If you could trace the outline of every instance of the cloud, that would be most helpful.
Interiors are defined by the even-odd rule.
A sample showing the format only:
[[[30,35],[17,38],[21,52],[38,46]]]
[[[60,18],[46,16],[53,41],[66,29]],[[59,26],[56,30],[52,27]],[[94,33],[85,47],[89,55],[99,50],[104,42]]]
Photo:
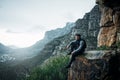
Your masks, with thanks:
[[[2,29],[0,27],[0,42],[6,45],[14,45],[20,47],[27,47],[32,45],[36,43],[36,41],[38,41],[42,39],[44,37],[44,33],[39,31],[40,32],[34,32],[37,30],[33,30],[33,32],[25,32],[27,31],[23,32],[19,32],[9,29],[4,29],[6,28]]]
[[[8,33],[23,33],[21,32],[13,31],[9,29],[5,32]]]
[[[48,28],[50,27],[46,27],[38,25],[36,26],[30,27],[26,29],[22,28],[20,29],[12,28],[8,28],[4,29],[4,32],[14,34],[22,34],[20,33],[29,34],[36,34],[43,33],[43,34],[50,29]]]

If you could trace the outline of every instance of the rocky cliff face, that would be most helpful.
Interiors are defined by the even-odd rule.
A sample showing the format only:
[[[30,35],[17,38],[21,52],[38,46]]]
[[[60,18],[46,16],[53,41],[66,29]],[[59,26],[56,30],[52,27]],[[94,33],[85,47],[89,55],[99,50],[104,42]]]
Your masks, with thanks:
[[[85,57],[81,56],[76,58],[76,59],[73,63],[70,69],[69,68],[68,76],[68,80],[120,80],[119,73],[120,75],[120,71],[118,69],[120,68],[117,66],[120,66],[119,64],[120,64],[118,61],[120,60],[119,58],[120,54],[119,56],[115,56],[115,52],[113,51],[114,52],[110,51],[101,51],[103,52],[99,51],[93,51],[91,52],[96,54],[97,53],[103,54],[98,57],[100,58],[89,59]],[[90,54],[89,51],[88,54]]]
[[[100,7],[102,14],[100,24],[101,27],[98,38],[98,46],[104,46],[102,45],[106,46],[110,46],[108,47],[115,45],[117,41],[118,43],[120,40],[120,1],[118,0],[113,1],[115,0],[96,0],[96,3],[98,3]]]
[[[73,37],[75,33],[79,33],[83,36],[81,37],[85,39],[87,43],[87,45],[88,49],[87,47],[88,50],[95,49],[97,46],[97,38],[100,27],[99,24],[100,20],[100,16],[101,14],[98,6],[97,5],[88,13],[86,13],[84,17],[82,18],[84,19],[78,19],[76,22],[76,26],[73,28],[71,34],[72,32],[72,37]]]
[[[75,22],[75,26],[74,26],[69,34],[62,36],[64,37],[59,38],[59,43],[61,44],[57,45],[56,46],[53,53],[55,56],[55,54],[59,54],[63,53],[61,54],[65,54],[68,52],[64,50],[65,46],[68,45],[69,42],[73,40],[74,40],[74,36],[76,33],[80,33],[82,36],[82,38],[86,40],[87,44],[87,50],[92,50],[96,48],[97,46],[97,38],[100,27],[99,25],[100,19],[100,11],[98,6],[95,6],[90,12],[85,14],[83,18],[84,19],[79,19]]]
[[[75,61],[73,63],[71,68],[69,69],[68,74],[68,80],[120,80],[120,52],[119,50],[114,51],[112,50],[107,52],[105,50],[104,53],[104,55],[102,55],[103,53],[99,52],[101,54],[101,57],[97,58],[95,55],[94,59],[87,58],[84,56],[77,57]],[[100,27],[101,25],[100,31],[98,37],[98,46],[105,46],[112,47],[117,44],[117,46],[120,40],[120,1],[118,0],[96,0],[96,3],[98,3],[101,11],[102,12],[101,16]],[[97,52],[95,52],[95,53],[98,57]],[[116,47],[119,49],[120,47]],[[87,56],[89,57],[92,55]],[[89,54],[89,53],[90,52],[86,53]]]

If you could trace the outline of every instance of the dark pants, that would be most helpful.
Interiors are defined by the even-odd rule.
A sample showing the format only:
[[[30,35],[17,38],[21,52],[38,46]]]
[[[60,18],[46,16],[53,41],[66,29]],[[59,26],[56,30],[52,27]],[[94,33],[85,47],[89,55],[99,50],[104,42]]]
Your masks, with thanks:
[[[69,66],[71,66],[72,62],[74,61],[77,56],[82,55],[83,55],[84,52],[80,52],[72,54],[70,61],[68,65]]]

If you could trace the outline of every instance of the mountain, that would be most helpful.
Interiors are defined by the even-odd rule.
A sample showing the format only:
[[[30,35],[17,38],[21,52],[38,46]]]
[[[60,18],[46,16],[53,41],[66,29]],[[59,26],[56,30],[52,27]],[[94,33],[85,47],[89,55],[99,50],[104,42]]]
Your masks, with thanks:
[[[50,51],[50,53],[52,49],[52,54],[66,53],[65,52],[65,51],[61,49],[64,47],[71,41],[74,39],[74,34],[76,33],[80,33],[85,40],[86,40],[87,44],[87,50],[95,49],[97,46],[97,38],[100,27],[99,25],[100,19],[100,11],[98,7],[99,6],[95,6],[90,12],[86,13],[82,19],[79,19],[75,22],[71,23],[67,23],[65,27],[56,29],[54,30],[48,31],[45,33],[45,37],[41,40],[37,42],[32,46],[27,48],[17,49],[15,53],[20,53],[16,55],[16,56],[18,56],[16,57],[21,59],[21,57],[25,59],[27,58],[31,58],[37,55],[37,54],[40,55],[44,54],[44,50],[46,54],[48,50],[49,53],[49,49],[46,48],[50,48],[48,47],[53,45],[51,44],[53,43],[54,44],[54,40],[55,42],[59,45],[55,45],[53,46],[55,47],[51,47]],[[58,44],[55,40],[57,39],[58,40]],[[19,54],[22,54],[22,56],[20,55]],[[46,50],[44,49],[48,49]]]
[[[42,50],[45,44],[51,41],[56,38],[64,35],[69,33],[71,31],[71,27],[72,29],[75,25],[75,23],[72,23],[68,22],[65,27],[61,28],[58,28],[54,30],[47,31],[45,34],[44,38],[43,39],[39,41],[35,44],[32,46],[30,47],[33,48],[37,49],[37,48],[41,50]]]
[[[87,44],[87,50],[94,49],[97,47],[97,38],[100,27],[99,25],[100,19],[100,12],[98,6],[95,6],[90,12],[86,13],[83,19],[78,19],[76,22],[72,23],[68,23],[67,22],[66,27],[62,28],[58,28],[58,29],[46,32],[44,39],[37,42],[37,43],[30,47],[26,48],[17,49],[13,50],[14,55],[15,53],[16,58],[23,60],[22,62],[16,62],[18,63],[13,66],[12,64],[13,71],[15,71],[14,78],[18,77],[17,78],[17,80],[21,78],[19,77],[23,78],[27,76],[29,76],[29,72],[34,68],[40,65],[47,59],[58,54],[65,54],[68,52],[64,49],[67,44],[74,39],[74,34],[76,33],[80,33],[85,40],[86,40]],[[8,75],[11,73],[9,73],[5,73]],[[1,77],[5,77],[4,75]],[[6,70],[4,71],[6,72]],[[2,74],[2,71],[1,72]]]
[[[19,47],[12,45],[7,46],[10,47],[12,49],[17,49]]]
[[[47,50],[45,49],[49,49],[49,46],[52,46],[52,43],[54,47],[51,48],[52,51],[53,49],[52,53],[53,55],[58,54],[64,53],[63,54],[67,53],[64,49],[68,43],[72,41],[73,39],[74,41],[74,36],[76,33],[80,33],[82,36],[82,38],[86,40],[87,46],[87,50],[92,50],[96,49],[97,45],[97,39],[100,27],[99,25],[101,14],[99,8],[99,7],[97,4],[90,12],[86,13],[84,17],[82,18],[84,19],[79,19],[75,22],[75,26],[70,30],[72,31],[67,34],[63,36],[57,38],[52,41],[48,44],[47,43],[46,47],[42,50],[47,52]],[[41,51],[41,53],[45,53],[43,52]],[[58,45],[55,45],[56,44]],[[49,50],[48,52],[49,53]]]
[[[45,45],[51,41],[56,38],[64,35],[69,33],[71,31],[71,27],[72,28],[76,25],[72,22],[68,22],[63,28],[58,28],[54,30],[51,30],[46,32],[44,38],[41,40],[37,42],[33,45],[29,47],[25,48],[21,48],[15,49],[12,51],[14,57],[19,60],[22,60],[34,57],[35,56],[40,53],[40,52],[44,47]]]
[[[71,41],[74,39],[74,35],[75,33],[79,33],[83,36],[81,37],[84,38],[86,40],[87,44],[87,50],[89,50],[96,49],[97,45],[97,38],[100,27],[99,25],[100,19],[100,13],[99,8],[97,5],[88,13],[86,13],[84,17],[82,18],[84,19],[79,19],[75,22],[75,26],[71,28],[70,32],[69,33],[64,35],[60,37],[58,37],[52,40],[44,46],[44,48],[40,51],[38,55],[26,61],[25,60],[25,65],[28,65],[29,68],[29,66],[32,67],[36,66],[40,64],[50,57],[58,54],[67,54],[68,51],[65,50],[66,45]]]
[[[6,46],[1,43],[0,44],[0,62],[13,61],[16,59],[10,55],[13,53],[11,53],[12,49]]]
[[[54,50],[53,54],[59,54],[64,52],[63,46],[64,47],[70,42],[73,40],[74,40],[74,35],[77,33],[81,34],[83,39],[85,39],[85,40],[87,44],[87,49],[85,50],[92,50],[96,49],[97,45],[97,39],[100,27],[99,25],[101,14],[99,8],[99,7],[97,4],[92,10],[84,15],[83,19],[78,19],[75,23],[75,27],[73,27],[70,33],[66,35],[65,35],[60,39],[59,39],[61,43],[59,44],[61,45],[57,45],[55,50]]]
[[[9,53],[10,49],[10,48],[6,46],[1,43],[0,44],[0,55],[3,54]]]

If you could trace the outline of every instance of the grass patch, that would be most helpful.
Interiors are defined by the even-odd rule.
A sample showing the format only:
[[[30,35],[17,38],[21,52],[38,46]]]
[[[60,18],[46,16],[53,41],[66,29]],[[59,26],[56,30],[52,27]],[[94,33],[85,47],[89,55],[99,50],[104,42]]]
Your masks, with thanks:
[[[60,55],[58,56],[52,57],[47,60],[39,67],[34,69],[30,75],[30,76],[25,79],[28,80],[66,80],[67,76],[67,69],[64,69],[64,66],[68,63],[69,57],[68,56],[66,57],[62,55]]]

